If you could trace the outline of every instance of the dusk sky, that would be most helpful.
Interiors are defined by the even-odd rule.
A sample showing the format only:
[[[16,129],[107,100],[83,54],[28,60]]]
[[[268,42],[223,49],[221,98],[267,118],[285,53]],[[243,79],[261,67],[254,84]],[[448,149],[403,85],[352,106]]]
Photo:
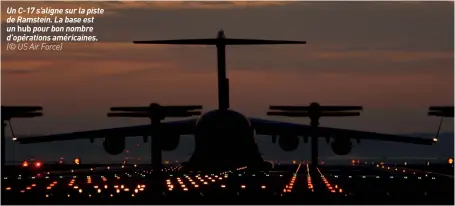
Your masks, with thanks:
[[[325,126],[389,133],[435,133],[440,119],[426,116],[429,105],[453,105],[454,95],[454,41],[453,2],[223,2],[89,2],[51,3],[33,2],[37,6],[51,6],[55,8],[89,7],[93,6],[105,8],[105,15],[96,17],[95,31],[101,42],[65,44],[62,52],[8,51],[2,46],[2,105],[43,105],[45,116],[31,120],[19,120],[12,122],[17,134],[40,134],[76,131],[146,123],[146,120],[106,118],[110,106],[147,105],[152,102],[175,105],[184,104],[202,104],[206,111],[217,107],[216,64],[216,47],[202,46],[160,46],[131,44],[132,40],[144,40],[186,38],[215,38],[218,29],[224,29],[227,37],[238,38],[252,38],[308,41],[306,45],[286,46],[233,46],[227,48],[227,64],[232,108],[251,116],[302,123],[308,123],[307,119],[289,119],[264,116],[270,104],[307,105],[312,102],[343,105],[361,105],[365,108],[361,116],[344,119],[322,119],[321,124]],[[5,11],[8,6],[28,5],[27,3],[2,2],[2,23],[6,16]],[[447,119],[442,128],[444,132],[453,132],[453,119]],[[5,43],[5,24],[2,25],[2,44]]]

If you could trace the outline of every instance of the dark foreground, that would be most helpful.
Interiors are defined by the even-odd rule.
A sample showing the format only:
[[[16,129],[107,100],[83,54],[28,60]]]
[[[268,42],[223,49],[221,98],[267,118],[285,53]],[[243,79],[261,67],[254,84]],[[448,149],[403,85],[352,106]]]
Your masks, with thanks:
[[[304,164],[300,165],[277,165],[275,170],[267,173],[261,172],[250,172],[245,168],[214,174],[192,173],[185,173],[176,168],[168,169],[163,185],[164,190],[156,194],[157,190],[150,185],[150,170],[139,166],[111,166],[83,168],[48,172],[44,171],[31,173],[15,172],[2,179],[2,204],[449,204],[454,205],[454,191],[453,168],[449,166],[436,166],[439,173],[432,172],[431,167],[417,168],[410,166],[405,168],[382,165],[340,166],[322,166],[313,172]]]

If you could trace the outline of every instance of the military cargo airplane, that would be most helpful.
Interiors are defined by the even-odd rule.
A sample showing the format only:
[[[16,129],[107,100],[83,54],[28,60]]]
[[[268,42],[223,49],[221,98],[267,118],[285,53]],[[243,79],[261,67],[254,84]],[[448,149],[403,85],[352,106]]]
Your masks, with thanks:
[[[255,140],[256,135],[279,136],[278,143],[284,151],[292,151],[298,148],[300,138],[307,138],[312,135],[322,138],[330,138],[334,154],[345,155],[349,153],[353,146],[351,140],[355,139],[359,141],[362,139],[388,141],[430,145],[434,143],[432,139],[421,138],[361,131],[323,127],[314,128],[310,125],[298,124],[248,117],[229,108],[229,87],[226,75],[226,64],[225,49],[227,45],[289,44],[305,44],[305,41],[292,41],[226,38],[224,31],[219,29],[216,38],[202,39],[189,39],[142,41],[135,41],[136,44],[169,44],[192,45],[215,45],[217,49],[218,67],[218,97],[219,105],[218,109],[205,113],[198,117],[177,121],[163,122],[162,127],[167,128],[161,141],[163,151],[171,151],[177,149],[181,135],[195,135],[195,147],[194,152],[187,163],[188,168],[203,170],[217,168],[229,168],[247,166],[271,167],[271,163],[264,161],[261,156]],[[113,155],[122,153],[125,148],[125,138],[143,136],[146,142],[151,125],[132,126],[59,134],[17,139],[23,144],[82,139],[89,139],[93,142],[95,138],[104,138],[104,147],[106,152]]]

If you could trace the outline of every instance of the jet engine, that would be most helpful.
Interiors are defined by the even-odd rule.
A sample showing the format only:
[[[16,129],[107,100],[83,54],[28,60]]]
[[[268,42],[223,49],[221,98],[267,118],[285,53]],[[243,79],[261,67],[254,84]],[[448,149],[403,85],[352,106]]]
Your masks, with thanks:
[[[350,139],[349,138],[345,138],[339,137],[341,138],[333,138],[331,145],[331,147],[334,153],[338,155],[345,155],[349,154],[352,148],[352,143]]]
[[[285,151],[291,151],[296,150],[299,144],[299,140],[297,136],[286,135],[284,136],[280,136],[278,142],[280,147]]]
[[[161,142],[162,148],[162,150],[167,151],[172,151],[176,149],[178,147],[179,143],[180,135],[176,134],[165,134],[167,135],[163,135],[160,142]]]
[[[106,137],[103,143],[103,146],[105,150],[108,154],[115,155],[117,155],[123,152],[125,148],[125,137],[117,136],[109,136],[111,137]]]

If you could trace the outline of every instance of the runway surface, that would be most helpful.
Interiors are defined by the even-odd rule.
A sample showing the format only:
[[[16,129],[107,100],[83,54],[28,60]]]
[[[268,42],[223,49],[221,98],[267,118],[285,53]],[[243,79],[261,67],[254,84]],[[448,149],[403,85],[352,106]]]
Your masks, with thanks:
[[[431,171],[431,166],[426,168],[382,165],[319,166],[315,171],[305,164],[295,164],[293,165],[277,165],[273,171],[267,172],[252,172],[245,168],[239,168],[235,170],[209,174],[194,172],[182,172],[179,166],[166,168],[161,191],[154,188],[150,179],[152,172],[148,167],[131,165],[123,166],[108,166],[79,169],[68,169],[61,171],[46,171],[27,173],[18,173],[2,178],[2,204],[203,204],[207,203],[216,204],[454,204],[454,190],[453,167],[445,165],[445,170],[439,169],[437,173]]]

